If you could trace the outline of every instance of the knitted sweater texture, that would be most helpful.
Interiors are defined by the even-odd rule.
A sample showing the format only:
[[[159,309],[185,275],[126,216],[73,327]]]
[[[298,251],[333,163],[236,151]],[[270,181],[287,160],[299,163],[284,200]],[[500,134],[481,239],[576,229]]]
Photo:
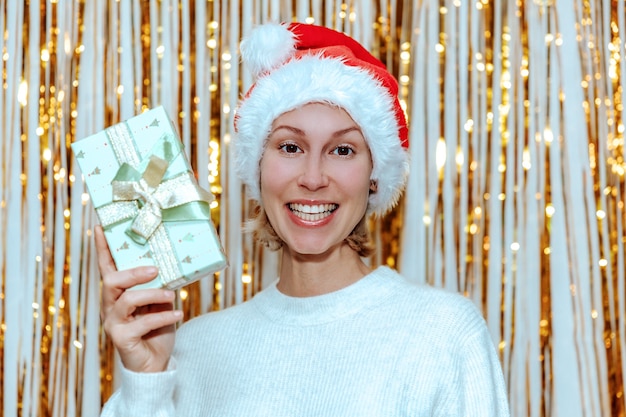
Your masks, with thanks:
[[[421,285],[411,284],[388,267],[380,267],[351,286],[329,294],[304,298],[289,297],[279,292],[274,284],[259,293],[248,302],[190,320],[178,329],[175,349],[168,370],[160,373],[143,374],[121,369],[121,385],[103,408],[102,417],[237,416],[305,417],[320,416],[336,417],[345,416],[419,416],[508,417],[507,396],[499,360],[482,316],[471,301],[457,294]]]

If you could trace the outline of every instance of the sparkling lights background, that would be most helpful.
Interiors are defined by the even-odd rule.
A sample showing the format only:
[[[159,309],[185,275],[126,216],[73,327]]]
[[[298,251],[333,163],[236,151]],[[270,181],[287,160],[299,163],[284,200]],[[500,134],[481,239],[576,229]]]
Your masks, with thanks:
[[[358,39],[386,64],[400,81],[402,102],[411,123],[412,172],[405,198],[392,215],[371,224],[379,249],[369,262],[394,266],[411,279],[461,292],[482,309],[499,352],[508,385],[513,416],[625,416],[624,379],[626,368],[626,272],[625,155],[626,5],[624,0],[306,0],[23,0],[0,0],[0,266],[0,402],[4,416],[95,416],[116,385],[117,368],[114,352],[99,328],[99,279],[91,236],[96,219],[69,144],[151,107],[163,105],[175,120],[200,184],[218,196],[212,212],[232,267],[180,291],[179,301],[188,318],[244,301],[276,276],[277,259],[241,233],[241,222],[251,210],[236,178],[229,174],[233,110],[251,80],[239,61],[237,42],[256,24],[271,20],[313,22],[342,30]]]

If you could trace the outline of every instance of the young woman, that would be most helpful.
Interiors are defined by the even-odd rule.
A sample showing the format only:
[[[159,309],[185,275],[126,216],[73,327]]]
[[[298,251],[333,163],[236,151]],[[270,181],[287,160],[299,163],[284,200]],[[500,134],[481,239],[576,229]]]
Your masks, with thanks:
[[[386,68],[351,38],[325,28],[300,24],[283,25],[269,24],[257,28],[241,45],[243,60],[258,78],[242,101],[235,120],[237,135],[232,144],[238,171],[252,198],[259,202],[259,213],[248,226],[261,242],[283,252],[278,280],[248,302],[190,320],[174,333],[174,325],[182,315],[172,309],[173,292],[162,290],[125,290],[153,278],[159,272],[149,267],[116,272],[100,228],[95,231],[100,267],[103,277],[102,317],[105,330],[115,345],[122,361],[121,386],[105,405],[102,416],[508,416],[508,408],[501,367],[482,316],[470,301],[460,295],[410,283],[386,266],[372,270],[361,259],[371,253],[366,221],[370,215],[382,215],[395,205],[405,184],[408,167],[406,121],[397,99],[397,84]]]

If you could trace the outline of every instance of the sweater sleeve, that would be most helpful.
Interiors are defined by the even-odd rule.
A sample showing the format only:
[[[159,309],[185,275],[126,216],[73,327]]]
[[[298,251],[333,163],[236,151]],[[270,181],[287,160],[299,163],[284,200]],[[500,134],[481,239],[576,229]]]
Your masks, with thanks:
[[[109,399],[104,405],[100,417],[171,417],[175,416],[174,397],[176,374],[174,359],[171,360],[167,371],[155,373],[138,373],[122,368],[121,373],[121,386]]]
[[[453,389],[448,394],[448,400],[445,408],[447,411],[444,415],[448,417],[456,416],[473,417],[510,417],[508,402],[508,397],[501,366],[495,347],[485,325],[481,323],[476,332],[468,336],[463,343],[459,344],[459,349],[457,359],[457,379]]]

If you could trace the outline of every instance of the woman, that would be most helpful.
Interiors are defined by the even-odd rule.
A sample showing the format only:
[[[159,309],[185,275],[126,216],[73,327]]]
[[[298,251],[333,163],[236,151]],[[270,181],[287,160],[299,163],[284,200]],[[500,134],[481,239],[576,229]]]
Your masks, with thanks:
[[[122,360],[121,387],[105,405],[102,416],[508,416],[505,386],[497,355],[481,315],[468,299],[433,288],[413,285],[386,266],[371,270],[361,258],[371,253],[366,224],[369,215],[383,215],[397,203],[408,173],[407,124],[397,98],[397,84],[382,64],[351,38],[322,27],[301,24],[281,25],[270,24],[259,27],[241,44],[242,59],[258,78],[241,103],[235,120],[237,135],[232,144],[238,172],[253,199],[259,202],[259,213],[247,227],[270,248],[283,250],[278,280],[248,302],[190,320],[174,333],[174,324],[181,319],[181,313],[172,309],[173,292],[162,290],[124,291],[132,286],[153,279],[157,271],[148,267],[116,272],[100,229],[95,233],[103,279],[102,321]]]

